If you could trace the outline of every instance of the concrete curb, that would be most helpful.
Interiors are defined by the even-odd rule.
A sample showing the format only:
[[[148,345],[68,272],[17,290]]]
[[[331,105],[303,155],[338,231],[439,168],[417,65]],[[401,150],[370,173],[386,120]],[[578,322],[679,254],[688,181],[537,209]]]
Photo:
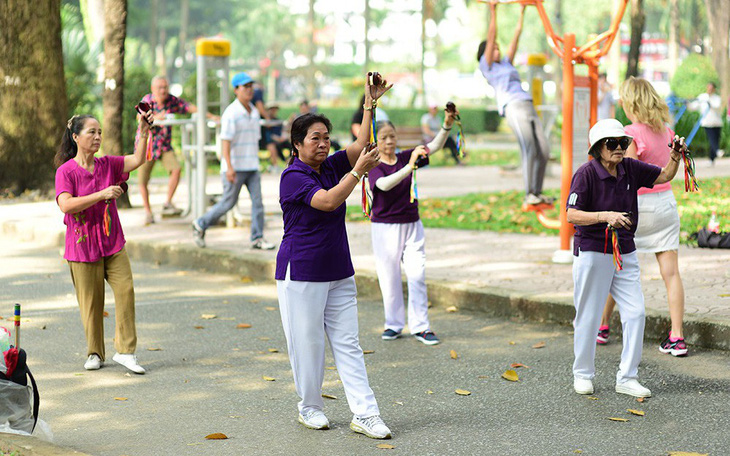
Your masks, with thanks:
[[[23,456],[66,456],[70,455],[83,456],[88,456],[88,454],[40,440],[36,437],[2,433],[0,433],[0,454],[5,454]]]
[[[488,316],[571,325],[574,317],[574,309],[572,300],[544,294],[521,293],[493,287],[473,287],[468,284],[428,280],[427,285],[430,304],[443,308],[455,305],[460,309],[481,312]],[[257,256],[253,253],[245,255],[210,249],[201,249],[189,244],[179,244],[175,245],[133,240],[127,240],[126,249],[132,259],[206,271],[216,273],[246,276],[259,281],[273,280],[275,272],[275,261]],[[688,344],[700,347],[730,351],[730,323],[703,318],[685,317],[684,326]],[[42,245],[63,246],[64,234],[48,227],[28,226],[27,222],[6,221],[0,225],[0,233],[12,235],[23,241],[32,241]],[[666,328],[671,327],[668,312],[647,311],[646,319],[645,340],[662,341],[666,336]],[[358,271],[355,276],[359,297],[377,299],[381,298],[376,274],[371,271]],[[622,332],[617,311],[611,325],[616,336]]]

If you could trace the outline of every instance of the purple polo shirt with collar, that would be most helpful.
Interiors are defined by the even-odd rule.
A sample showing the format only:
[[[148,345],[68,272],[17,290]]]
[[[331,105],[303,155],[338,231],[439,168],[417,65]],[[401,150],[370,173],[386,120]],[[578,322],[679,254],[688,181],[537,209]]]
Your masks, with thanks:
[[[613,176],[600,164],[600,160],[594,159],[582,165],[574,174],[566,207],[589,212],[606,211],[631,212],[631,229],[617,229],[619,244],[622,253],[629,253],[635,251],[634,235],[638,222],[638,210],[637,193],[640,187],[652,188],[654,182],[661,172],[660,167],[629,158],[625,158],[617,165],[617,177]],[[610,241],[606,247],[605,236],[606,222],[583,226],[575,226],[574,247],[573,255],[578,256],[580,250],[598,252],[613,253]]]
[[[311,201],[315,193],[322,189],[328,190],[336,186],[345,174],[352,170],[346,151],[342,150],[328,157],[321,165],[319,173],[297,158],[282,173],[280,181],[280,204],[283,212],[284,234],[277,256],[275,280],[286,280],[287,265],[290,269],[290,281],[326,282],[341,280],[354,275],[345,225],[346,206],[345,202],[332,212],[322,211],[311,207]]]
[[[371,221],[378,223],[411,223],[419,220],[418,201],[410,202],[410,190],[412,179],[412,173],[388,191],[384,191],[376,187],[376,183],[379,178],[390,175],[404,168],[409,162],[413,149],[396,153],[396,163],[392,165],[382,163],[368,172],[370,188],[373,194]]]

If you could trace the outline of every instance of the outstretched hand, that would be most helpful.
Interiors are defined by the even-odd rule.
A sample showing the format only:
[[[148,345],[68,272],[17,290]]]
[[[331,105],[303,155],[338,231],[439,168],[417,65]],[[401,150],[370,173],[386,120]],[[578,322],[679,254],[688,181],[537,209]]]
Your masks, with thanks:
[[[361,175],[363,175],[380,164],[380,155],[377,147],[373,144],[368,144],[362,150],[353,169]]]
[[[409,161],[409,165],[413,168],[415,168],[415,164],[417,160],[421,157],[426,157],[428,154],[427,149],[422,145],[418,145],[411,153],[410,159]]]
[[[371,85],[370,80],[374,73],[369,72],[366,78],[365,88],[366,102],[370,101],[370,103],[377,101],[383,95],[392,88],[393,84],[388,84],[386,79],[380,76],[380,81],[374,81],[374,84]]]
[[[138,115],[138,123],[140,131],[143,135],[148,133],[152,124],[155,119],[153,110],[149,110],[143,114],[145,115]]]

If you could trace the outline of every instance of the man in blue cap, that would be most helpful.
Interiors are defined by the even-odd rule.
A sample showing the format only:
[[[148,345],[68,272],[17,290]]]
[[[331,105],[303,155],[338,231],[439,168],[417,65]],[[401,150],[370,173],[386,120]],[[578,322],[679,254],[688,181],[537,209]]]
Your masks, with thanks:
[[[252,103],[254,91],[254,80],[247,74],[242,72],[233,76],[232,83],[236,98],[225,110],[221,118],[221,170],[224,192],[220,201],[201,217],[192,222],[193,235],[196,246],[205,247],[205,231],[236,205],[241,188],[245,184],[249,193],[252,205],[250,242],[253,249],[271,250],[276,246],[263,239],[264,213],[261,191],[261,180],[259,170],[258,144],[260,137],[260,114]]]

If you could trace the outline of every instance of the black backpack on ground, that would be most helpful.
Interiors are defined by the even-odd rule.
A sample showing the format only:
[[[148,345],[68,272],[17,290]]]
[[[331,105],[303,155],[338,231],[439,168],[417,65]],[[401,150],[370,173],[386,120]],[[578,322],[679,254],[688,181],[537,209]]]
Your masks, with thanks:
[[[698,232],[691,234],[689,239],[696,240],[698,247],[714,249],[720,248],[723,249],[730,249],[730,233],[718,233],[712,232],[703,227]]]
[[[33,430],[37,424],[40,400],[38,389],[34,378],[30,370],[27,365],[27,353],[22,349],[18,349],[18,353],[16,366],[9,376],[0,373],[0,380],[5,380],[24,386],[28,386],[28,379],[30,379],[33,396]],[[15,350],[13,347],[9,350]]]

